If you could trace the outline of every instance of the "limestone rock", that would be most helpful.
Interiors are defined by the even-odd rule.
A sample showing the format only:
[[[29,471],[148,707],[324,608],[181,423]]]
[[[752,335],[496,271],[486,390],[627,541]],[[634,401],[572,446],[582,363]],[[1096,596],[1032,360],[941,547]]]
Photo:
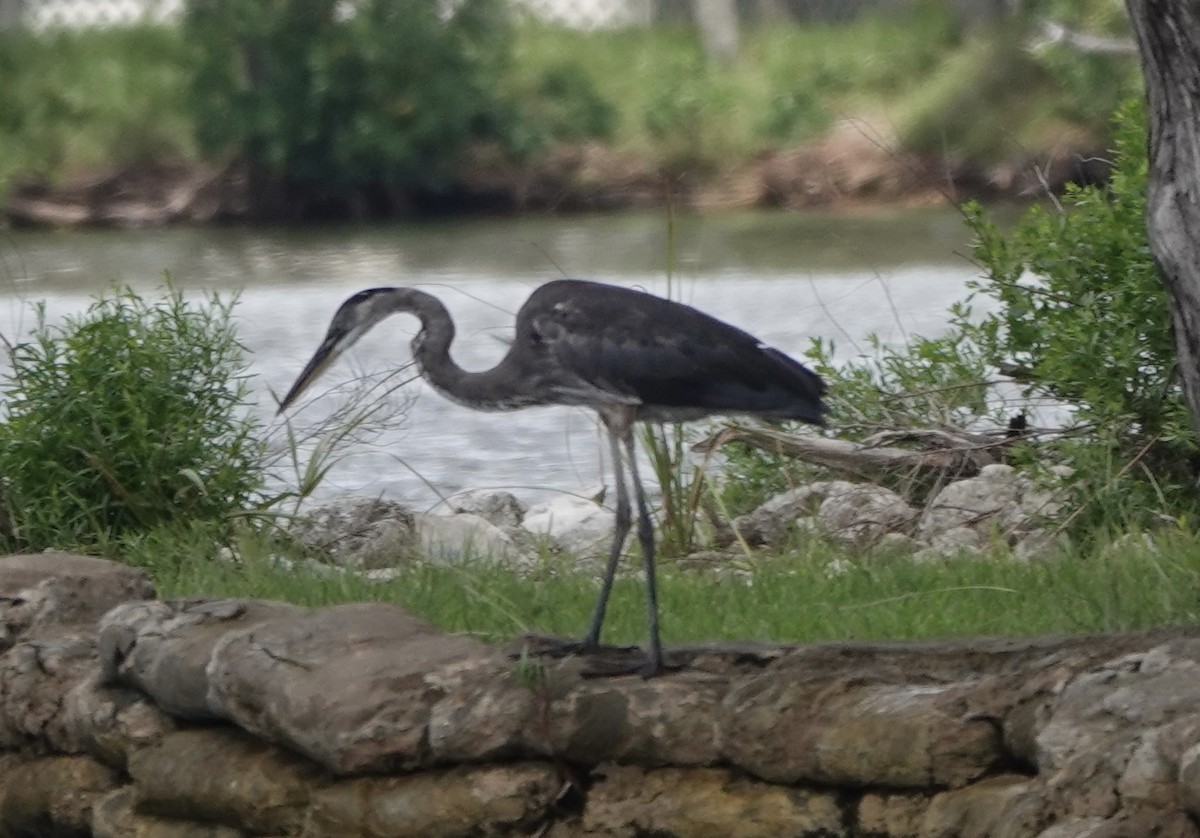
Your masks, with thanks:
[[[1039,827],[1046,819],[1046,807],[1033,780],[1024,776],[1004,774],[984,779],[969,786],[940,793],[934,796],[922,819],[919,834],[924,838],[1024,838],[1037,834]]]
[[[290,530],[291,535],[304,545],[327,554],[339,564],[359,568],[384,567],[394,565],[417,549],[413,513],[400,504],[378,498],[356,498],[316,508],[294,523]]]
[[[0,557],[0,652],[8,648],[22,636],[62,627],[90,624],[115,605],[128,600],[154,597],[153,587],[145,571],[104,559],[58,552],[46,552],[37,554],[18,554]]]
[[[91,828],[93,838],[244,838],[246,833],[224,825],[156,817],[136,811],[136,789],[131,786],[116,790],[98,800],[94,806]]]
[[[1179,790],[1170,780],[1182,770],[1184,749],[1193,742],[1181,739],[1183,730],[1200,736],[1200,712],[1193,698],[1200,693],[1200,637],[1176,642],[1119,658],[1075,678],[1068,684],[1036,736],[1037,762],[1049,789],[1071,816],[1109,818],[1120,806],[1123,793],[1157,808],[1180,806]],[[1165,737],[1155,737],[1156,728],[1170,733]]]
[[[860,834],[890,838],[917,838],[920,833],[920,825],[930,801],[928,797],[919,794],[883,793],[872,792],[862,795],[857,808],[857,824]]]
[[[309,762],[253,738],[231,727],[211,727],[176,731],[155,744],[132,755],[128,770],[137,787],[137,811],[168,818],[225,824],[255,834],[295,834],[302,823],[312,791],[324,784],[321,772]]]
[[[929,501],[919,526],[920,534],[930,540],[937,534],[956,528],[968,528],[986,531],[990,528],[999,530],[1007,521],[1007,515],[1019,505],[1021,487],[1011,466],[993,465],[984,467],[979,476],[950,483]]]
[[[796,520],[815,514],[825,498],[832,483],[822,481],[789,490],[773,497],[749,513],[736,518],[732,525],[749,545],[779,545],[784,543]]]
[[[615,513],[594,501],[570,495],[564,495],[547,502],[530,507],[523,520],[523,527],[535,536],[551,539],[560,549],[576,559],[593,560],[606,558],[612,541],[615,525]]]
[[[936,544],[939,537],[961,528],[973,530],[986,542],[998,537],[1010,544],[1017,544],[1042,530],[1044,519],[1059,513],[1061,505],[1057,491],[1051,486],[1037,483],[1008,465],[992,464],[982,468],[979,476],[950,483],[929,501],[920,522],[919,531],[922,537]],[[951,547],[961,547],[962,539],[956,537]]]
[[[62,732],[62,738],[55,743],[65,751],[85,751],[114,766],[125,767],[130,753],[154,743],[176,728],[177,723],[142,692],[104,683],[98,671],[94,671],[68,691],[63,699],[61,720],[57,726]]]
[[[937,785],[959,787],[984,775],[1003,756],[999,737],[988,722],[955,714],[955,688],[936,684],[842,684],[837,690],[827,683],[817,685],[797,672],[794,678],[779,671],[750,678],[730,691],[724,700],[726,714],[719,726],[728,760],[762,778],[781,783],[809,782],[913,789]]]
[[[460,563],[471,558],[515,562],[524,558],[524,552],[515,539],[499,527],[479,515],[464,513],[455,515],[419,514],[414,517],[416,539],[421,557],[433,561],[448,563]]]
[[[965,526],[956,526],[932,534],[928,546],[913,553],[913,560],[920,562],[925,562],[965,555],[980,555],[988,545],[985,536],[975,529]]]
[[[89,835],[91,830],[92,810],[95,803],[118,786],[119,778],[116,771],[85,756],[58,756],[24,759],[12,754],[0,754],[0,834],[7,836],[74,835]]]
[[[100,622],[98,648],[103,674],[107,680],[135,687],[150,695],[159,706],[172,715],[187,719],[222,718],[221,709],[210,701],[207,669],[215,646],[227,634],[275,617],[306,612],[302,607],[288,603],[259,600],[181,600],[125,603],[109,612]]]
[[[917,518],[918,512],[899,495],[891,490],[872,484],[860,484],[843,481],[830,482],[817,514],[817,520],[822,530],[839,542],[863,546],[877,543],[886,533],[904,530]]]
[[[440,515],[469,514],[476,515],[501,528],[519,526],[525,514],[525,506],[512,494],[504,490],[481,489],[468,489],[454,493],[432,509],[431,513]]]
[[[377,603],[334,606],[309,613],[279,617],[227,635],[214,651],[209,670],[209,691],[229,718],[248,731],[301,752],[337,774],[393,770],[423,765],[428,747],[430,707],[440,697],[455,690],[467,672],[476,680],[458,698],[469,705],[484,683],[511,678],[511,668],[500,651],[464,637],[446,635],[394,606]],[[524,719],[491,719],[491,724],[520,728]]]
[[[311,837],[341,835],[374,838],[406,835],[436,838],[467,838],[478,835],[526,834],[544,818],[563,784],[554,768],[547,763],[522,762],[489,766],[462,766],[417,774],[383,778],[359,778],[340,781],[313,794],[310,814],[302,835]]]
[[[582,824],[587,831],[607,835],[667,835],[682,838],[706,838],[713,835],[734,838],[792,835],[844,835],[849,833],[835,793],[771,786],[753,782],[724,768],[662,768],[649,770],[633,766],[604,765],[599,770],[600,779],[590,788]]]
[[[61,634],[34,638],[18,644],[0,656],[0,749],[25,747],[34,742],[47,740],[69,753],[81,751],[86,745],[71,735],[71,726],[64,712],[64,697],[95,672],[96,662],[93,638],[80,634]]]
[[[719,739],[724,691],[719,681],[699,674],[683,673],[676,676],[645,680],[628,678],[567,680],[546,712],[550,748],[568,759],[588,764],[600,762],[636,762],[645,764],[696,765],[711,764],[719,759]]]

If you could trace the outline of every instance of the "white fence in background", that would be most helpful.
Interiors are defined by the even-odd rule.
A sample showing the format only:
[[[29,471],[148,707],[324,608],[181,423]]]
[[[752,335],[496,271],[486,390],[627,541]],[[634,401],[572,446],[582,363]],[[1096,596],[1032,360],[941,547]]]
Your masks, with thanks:
[[[166,23],[178,20],[187,0],[0,0],[0,20],[15,21],[35,31],[63,28],[80,28],[131,25],[141,23]],[[645,0],[509,0],[510,5],[519,12],[541,21],[586,30],[649,24],[653,5]]]
[[[141,23],[163,23],[178,20],[184,7],[185,0],[15,0],[21,7],[21,21],[23,25],[37,31],[62,28],[85,28],[129,25]]]
[[[648,25],[651,21],[653,4],[644,0],[509,0],[510,5],[541,21],[587,31],[598,29],[642,25]]]

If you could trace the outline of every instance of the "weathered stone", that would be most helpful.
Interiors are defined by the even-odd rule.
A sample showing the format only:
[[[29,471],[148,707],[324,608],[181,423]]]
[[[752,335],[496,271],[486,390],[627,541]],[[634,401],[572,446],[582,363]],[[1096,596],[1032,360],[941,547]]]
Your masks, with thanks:
[[[917,794],[900,794],[866,793],[859,799],[856,815],[857,834],[875,836],[882,838],[918,838],[921,821],[929,804],[929,797]]]
[[[1200,829],[1180,812],[1136,810],[1131,812],[1121,812],[1110,818],[1089,817],[1085,818],[1074,818],[1058,823],[1037,834],[1037,838],[1197,838],[1200,834]]]
[[[732,526],[747,544],[754,545],[778,545],[784,543],[796,520],[815,514],[828,493],[831,483],[823,481],[792,489],[773,497],[748,514],[737,517]]]
[[[69,751],[85,751],[114,766],[124,767],[131,752],[154,743],[176,728],[176,722],[141,692],[102,683],[98,670],[72,688],[64,697],[61,716],[62,741],[55,742],[56,747]]]
[[[128,600],[154,597],[154,589],[145,572],[116,562],[92,557],[55,552],[37,554],[19,554],[0,557],[0,651],[7,649],[22,636],[64,627],[90,624],[115,605]]]
[[[1037,834],[1037,838],[1091,838],[1106,822],[1104,818],[1092,817],[1090,818],[1075,818],[1057,823]]]
[[[89,835],[91,830],[92,808],[97,800],[119,786],[118,772],[86,756],[59,756],[25,759],[9,754],[0,754],[0,836],[58,836]]]
[[[294,834],[302,824],[310,796],[325,781],[314,765],[295,756],[257,740],[232,727],[213,727],[175,731],[151,746],[131,755],[128,770],[136,785],[136,811],[172,819],[222,824],[257,834]]]
[[[215,646],[229,632],[243,629],[275,617],[305,613],[307,609],[288,603],[259,600],[181,600],[171,601],[130,602],[113,609],[100,621],[98,648],[104,675],[109,680],[135,687],[150,695],[159,706],[172,715],[186,719],[223,718],[222,707],[210,700],[207,670]]]
[[[938,561],[953,557],[979,555],[987,544],[985,536],[975,529],[965,526],[957,526],[931,534],[928,546],[914,553],[913,558],[915,562],[925,562]]]
[[[1066,534],[1052,529],[1034,527],[1023,535],[1013,548],[1013,557],[1022,561],[1038,561],[1053,558],[1067,553],[1071,543],[1070,539]]]
[[[440,515],[467,513],[481,517],[497,527],[515,527],[520,525],[525,513],[525,507],[516,497],[507,491],[490,489],[469,489],[454,493],[434,507],[430,512]]]
[[[0,748],[20,748],[46,739],[70,753],[84,750],[84,744],[69,736],[69,725],[63,713],[64,697],[97,671],[93,639],[89,636],[72,634],[57,634],[32,638],[18,644],[0,656]]]
[[[638,678],[588,679],[573,684],[569,692],[554,699],[546,710],[552,752],[573,760],[590,764],[607,761],[632,762],[651,765],[668,764],[687,766],[710,764],[719,760],[718,733],[725,686],[720,679],[707,677],[702,673],[682,673],[675,676],[646,680]]]
[[[999,735],[987,721],[960,717],[954,710],[955,686],[928,684],[862,684],[815,681],[802,675],[787,677],[777,671],[753,677],[731,690],[724,702],[725,712],[718,726],[722,735],[724,752],[732,763],[762,778],[783,783],[814,782],[864,786],[886,786],[900,789],[963,785],[985,774],[1002,756]]]
[[[413,513],[400,504],[378,498],[352,498],[314,509],[296,521],[289,532],[301,544],[327,554],[338,563],[349,567],[366,568],[393,566],[418,550]]]
[[[376,603],[342,605],[290,617],[280,617],[225,636],[213,654],[209,669],[210,691],[229,718],[248,731],[302,752],[338,774],[411,768],[423,764],[427,750],[430,706],[450,689],[458,672],[494,674],[511,668],[498,650],[461,636],[448,636],[394,606]]]
[[[344,835],[377,838],[406,835],[428,838],[466,838],[477,835],[524,834],[545,818],[563,783],[552,766],[540,763],[517,763],[506,765],[475,767],[468,766],[388,778],[360,778],[341,781],[314,793],[302,836],[313,838]]]
[[[888,489],[872,484],[859,484],[842,481],[832,482],[817,513],[817,520],[823,532],[839,542],[861,546],[873,545],[889,532],[898,531],[910,526],[920,513],[898,494]]]
[[[1013,775],[1001,775],[981,780],[968,786],[934,795],[921,821],[919,838],[1026,838],[1037,833],[1048,819],[1035,782],[1028,777]]]
[[[884,533],[875,545],[875,553],[883,555],[911,555],[920,549],[920,542],[906,534],[898,532]]]
[[[414,519],[416,541],[422,558],[443,563],[461,563],[470,559],[500,560],[513,562],[525,558],[522,548],[512,536],[484,518],[473,514],[442,515],[430,514],[417,514]]]
[[[714,835],[729,838],[754,838],[779,835],[834,836],[849,834],[835,793],[780,787],[753,781],[721,768],[673,768],[645,769],[641,767],[606,765],[596,771],[601,777],[589,789],[582,826],[591,833],[618,836],[658,835],[676,838],[707,838]]]
[[[111,793],[98,800],[93,809],[92,838],[243,838],[247,833],[223,825],[192,822],[161,818],[136,812],[134,807],[135,801],[135,790],[131,787],[125,787]]]
[[[919,531],[922,537],[932,542],[941,534],[959,528],[975,530],[985,542],[998,535],[1013,544],[1037,528],[1044,517],[1057,510],[1055,493],[1018,474],[1013,467],[1001,464],[992,464],[984,467],[978,476],[950,483],[929,501],[920,522]]]
[[[1122,789],[1153,804],[1174,798],[1175,789],[1162,786],[1179,770],[1166,751],[1151,738],[1155,728],[1175,724],[1196,725],[1199,712],[1194,696],[1200,695],[1200,639],[1185,639],[1119,658],[1075,678],[1062,693],[1050,717],[1036,736],[1037,766],[1056,804],[1073,817],[1111,817],[1120,807]]]
[[[615,512],[591,500],[570,495],[563,495],[552,500],[530,507],[524,517],[522,527],[537,537],[551,539],[557,547],[576,559],[591,560],[607,557],[615,526]]]
[[[1194,737],[1184,740],[1181,744],[1186,748],[1181,755],[1178,765],[1178,780],[1179,792],[1184,808],[1194,816],[1200,819],[1200,742]]]

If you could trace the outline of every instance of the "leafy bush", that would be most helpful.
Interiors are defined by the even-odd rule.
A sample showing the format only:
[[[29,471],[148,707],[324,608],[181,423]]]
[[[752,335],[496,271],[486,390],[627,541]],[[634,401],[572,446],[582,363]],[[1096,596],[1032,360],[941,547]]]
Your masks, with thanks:
[[[443,19],[441,4],[420,0],[365,0],[348,7],[337,0],[285,0],[271,4],[252,0],[198,0],[189,4],[185,25],[199,56],[194,95],[200,144],[209,154],[235,153],[270,182],[316,185],[332,196],[353,197],[367,187],[437,190],[449,184],[458,154],[473,140],[497,135],[497,86],[509,44],[509,32],[499,0],[465,0]]]
[[[963,332],[995,364],[1016,365],[1026,394],[1046,396],[1071,408],[1075,425],[1087,433],[1059,445],[1057,455],[1076,467],[1081,498],[1098,524],[1116,517],[1148,525],[1155,511],[1174,516],[1190,511],[1197,501],[1193,487],[1197,448],[1190,419],[1174,370],[1175,360],[1167,297],[1150,254],[1145,229],[1145,201],[1148,167],[1145,155],[1145,116],[1140,98],[1121,107],[1114,120],[1115,155],[1110,183],[1104,187],[1070,187],[1058,212],[1034,206],[1006,236],[975,207],[968,208],[968,220],[977,237],[976,254],[989,271],[975,291],[999,302],[998,311]]]
[[[838,366],[831,343],[816,341],[807,356],[815,368],[830,380],[832,413],[841,436],[859,439],[880,429],[930,426],[997,427],[1028,407],[1031,399],[1053,403],[1070,424],[1063,435],[1012,448],[1012,457],[1031,466],[1047,463],[1070,464],[1074,532],[1079,534],[1155,525],[1163,515],[1177,518],[1196,515],[1197,497],[1193,487],[1197,445],[1173,368],[1175,362],[1166,296],[1149,253],[1144,222],[1146,181],[1145,118],[1139,101],[1121,107],[1114,120],[1115,142],[1112,178],[1106,186],[1070,187],[1060,206],[1030,208],[1010,232],[1004,232],[977,206],[966,207],[966,219],[976,238],[975,254],[986,273],[972,285],[973,298],[990,298],[996,305],[984,316],[973,311],[969,300],[952,308],[947,334],[890,347],[872,338],[874,356]],[[758,452],[731,451],[732,467],[767,492],[797,474]],[[730,505],[747,506],[760,499],[741,489]]]
[[[0,470],[6,521],[3,534],[9,545],[29,549],[56,547],[104,548],[112,539],[177,520],[216,520],[247,507],[262,484],[259,425],[246,413],[245,361],[229,319],[232,304],[210,296],[203,305],[189,303],[173,288],[158,302],[147,302],[127,288],[97,299],[83,316],[68,318],[61,327],[46,323],[42,306],[28,339],[11,347],[12,368],[0,385],[4,400],[4,423],[0,427]]]
[[[516,79],[507,94],[511,110],[503,130],[505,147],[516,157],[528,157],[545,150],[557,142],[576,142],[590,139],[611,140],[616,130],[617,109],[598,92],[590,76],[577,63],[555,62],[543,68],[530,80]]]

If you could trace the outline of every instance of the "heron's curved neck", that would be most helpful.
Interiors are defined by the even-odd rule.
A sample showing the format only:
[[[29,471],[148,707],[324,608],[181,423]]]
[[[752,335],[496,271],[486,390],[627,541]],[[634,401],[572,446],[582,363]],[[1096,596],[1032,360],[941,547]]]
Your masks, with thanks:
[[[421,328],[411,341],[413,356],[423,378],[443,395],[466,406],[484,410],[504,410],[524,406],[514,388],[512,378],[504,374],[504,361],[492,369],[476,372],[464,370],[451,358],[450,349],[456,333],[456,328],[447,309],[436,297],[416,289],[403,289],[405,294],[397,306],[397,310],[409,311],[421,321]]]

